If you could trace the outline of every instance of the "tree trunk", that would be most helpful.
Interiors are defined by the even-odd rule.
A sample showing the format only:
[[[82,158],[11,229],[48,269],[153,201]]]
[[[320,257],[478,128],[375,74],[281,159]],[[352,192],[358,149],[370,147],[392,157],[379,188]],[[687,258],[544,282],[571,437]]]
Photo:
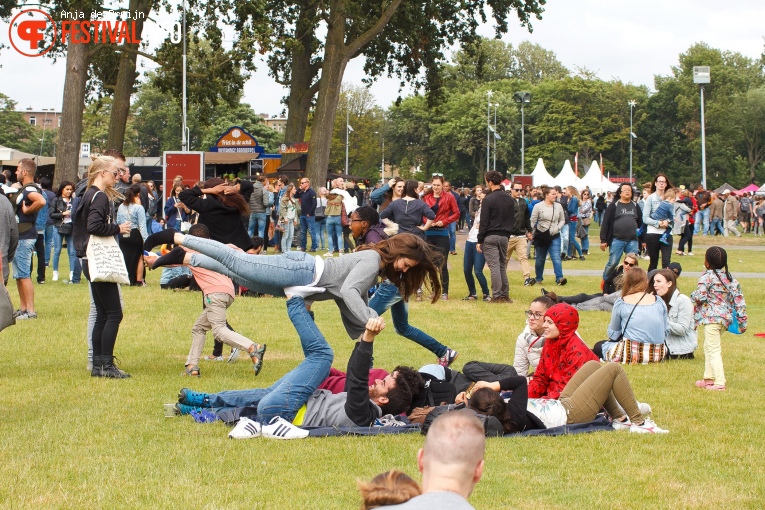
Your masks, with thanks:
[[[67,48],[66,71],[61,124],[57,152],[57,160],[54,172],[54,189],[63,181],[78,182],[78,170],[85,94],[92,48],[87,44],[73,44],[70,39]]]
[[[341,1],[334,1],[332,5],[326,40],[320,85],[313,121],[308,153],[306,175],[317,188],[324,185],[327,175],[330,152],[336,111],[339,100],[343,75],[349,59],[349,54],[346,50],[344,43],[345,21],[345,13]]]
[[[121,51],[117,80],[115,86],[114,97],[112,105],[106,149],[112,149],[123,151],[127,120],[130,112],[130,101],[137,76],[136,70],[137,52],[140,44],[131,44],[133,51]],[[129,9],[131,13],[139,12],[144,13],[145,17],[131,20],[135,23],[135,37],[140,40],[145,20],[148,16],[151,9],[151,2],[144,0],[130,0]],[[127,47],[127,41],[122,46]]]

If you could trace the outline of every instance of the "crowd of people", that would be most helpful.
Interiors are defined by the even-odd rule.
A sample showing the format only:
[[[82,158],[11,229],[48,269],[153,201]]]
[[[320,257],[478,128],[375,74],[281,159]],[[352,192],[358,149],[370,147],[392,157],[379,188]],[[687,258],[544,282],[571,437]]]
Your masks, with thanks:
[[[55,194],[47,181],[36,185],[34,161],[20,161],[13,201],[0,198],[0,220],[9,223],[8,235],[0,235],[4,282],[10,261],[21,301],[14,319],[36,319],[30,262],[42,235],[43,252],[37,266],[53,257],[53,279],[57,281],[59,256],[66,243],[72,284],[84,273],[90,290],[88,367],[93,377],[123,379],[131,376],[115,364],[114,352],[124,307],[119,283],[101,268],[104,255],[95,249],[96,239],[115,240],[125,271],[129,285],[145,286],[145,270],[163,268],[162,287],[197,286],[203,294],[202,312],[191,328],[191,348],[182,374],[199,378],[206,331],[212,331],[216,344],[210,359],[221,359],[223,343],[250,356],[256,376],[264,366],[266,347],[234,331],[226,321],[226,311],[243,291],[286,298],[286,308],[305,355],[300,364],[269,387],[208,393],[182,388],[172,410],[180,416],[208,411],[219,417],[237,416],[231,438],[298,439],[309,434],[303,427],[369,426],[409,416],[412,421],[428,416],[437,402],[415,407],[432,378],[454,388],[446,403],[469,411],[447,412],[433,422],[417,463],[424,476],[422,489],[402,472],[389,472],[360,487],[365,499],[412,509],[460,498],[462,505],[481,476],[485,425],[475,417],[493,417],[504,434],[592,421],[604,408],[615,429],[641,433],[667,433],[652,421],[650,405],[638,402],[621,364],[693,358],[698,345],[696,329],[703,326],[705,371],[695,386],[712,391],[727,390],[719,341],[724,330],[743,332],[747,326],[746,304],[739,284],[728,269],[726,251],[714,245],[705,252],[705,271],[689,297],[678,289],[682,267],[671,259],[674,235],[682,235],[676,255],[687,245],[690,254],[694,230],[706,235],[722,199],[713,193],[674,188],[665,174],[656,175],[637,201],[631,184],[622,184],[610,200],[587,190],[525,187],[513,182],[507,190],[498,171],[486,172],[484,185],[456,192],[442,176],[434,175],[430,183],[392,178],[367,196],[341,178],[316,191],[307,177],[295,184],[282,176],[273,183],[261,176],[254,182],[212,178],[189,187],[177,178],[163,207],[153,183],[131,175],[124,156],[115,152],[94,159],[81,183],[62,182]],[[409,323],[409,299],[449,300],[448,256],[456,254],[456,231],[467,230],[463,263],[469,301],[480,299],[474,282],[477,278],[484,302],[511,303],[507,258],[514,252],[519,261],[523,286],[543,284],[546,258],[551,258],[556,285],[566,285],[561,262],[589,256],[589,227],[593,220],[600,224],[601,250],[610,250],[599,293],[564,296],[545,290],[529,304],[526,323],[517,336],[512,365],[470,361],[462,374],[449,368],[460,353]],[[374,340],[386,328],[385,312],[390,309],[395,332],[434,353],[437,364],[416,370],[400,364],[390,372],[373,368]],[[334,300],[348,336],[356,342],[345,373],[333,368],[333,349],[313,319],[312,302]],[[740,235],[735,223],[758,234],[760,202],[750,201],[742,217],[743,202],[723,193],[724,232]],[[589,347],[578,331],[580,310],[610,311],[607,339]],[[444,471],[444,459],[450,455],[464,479],[458,483]],[[406,499],[379,499],[401,484]],[[457,455],[451,445],[465,442],[465,450]],[[639,267],[642,252],[649,262],[647,271]],[[528,262],[533,249],[535,264],[533,276]],[[52,242],[46,256],[48,220]],[[482,274],[489,265],[490,281]]]

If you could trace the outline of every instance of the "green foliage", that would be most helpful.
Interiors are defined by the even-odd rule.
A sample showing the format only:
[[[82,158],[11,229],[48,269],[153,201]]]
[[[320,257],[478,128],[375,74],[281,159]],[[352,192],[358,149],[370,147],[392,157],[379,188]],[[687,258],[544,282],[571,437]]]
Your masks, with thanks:
[[[22,150],[21,147],[26,145],[35,135],[35,128],[28,123],[24,118],[23,114],[15,111],[17,103],[5,94],[0,93],[0,145],[11,148]]]
[[[111,111],[112,98],[108,96],[95,100],[86,105],[83,115],[83,124],[82,141],[91,143],[91,151],[94,153],[99,153],[109,149],[107,145],[109,126],[109,118]],[[145,152],[135,144],[139,138],[135,125],[136,116],[129,116],[127,120],[125,142],[122,152],[127,155],[141,155]]]

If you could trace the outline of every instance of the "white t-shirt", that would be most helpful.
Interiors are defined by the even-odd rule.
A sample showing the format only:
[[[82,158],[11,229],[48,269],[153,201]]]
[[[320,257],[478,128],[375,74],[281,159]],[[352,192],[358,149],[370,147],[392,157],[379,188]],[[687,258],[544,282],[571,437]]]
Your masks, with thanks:
[[[546,428],[558,427],[567,423],[567,412],[562,403],[558,400],[543,398],[528,398],[527,410],[536,416],[542,421]]]

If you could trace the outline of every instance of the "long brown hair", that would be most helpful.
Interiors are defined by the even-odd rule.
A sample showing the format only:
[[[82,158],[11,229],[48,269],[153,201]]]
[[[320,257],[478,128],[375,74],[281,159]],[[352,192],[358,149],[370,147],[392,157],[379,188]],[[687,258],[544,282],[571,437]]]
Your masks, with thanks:
[[[519,430],[518,425],[511,419],[509,411],[505,402],[499,393],[489,388],[480,388],[473,393],[469,400],[469,407],[474,410],[487,416],[494,416],[499,420],[503,427],[504,433],[513,433]]]
[[[401,471],[393,468],[392,470],[378,475],[369,482],[358,481],[357,484],[363,500],[360,510],[368,510],[382,506],[395,505],[403,503],[416,496],[420,495],[422,491],[419,485],[410,477]]]
[[[250,212],[249,204],[245,200],[243,196],[239,193],[235,193],[231,194],[208,195],[208,197],[218,200],[224,205],[228,207],[236,208],[242,216],[248,216]],[[215,177],[207,180],[202,183],[201,188],[206,189],[213,188],[218,185],[225,184],[225,180]]]
[[[664,300],[669,311],[670,305],[670,301],[677,287],[675,273],[671,269],[665,268],[655,272],[651,277],[648,284],[648,291],[651,293]],[[654,279],[656,275],[662,275],[670,285],[670,289],[665,296],[658,296],[654,287]]]
[[[441,295],[442,289],[440,278],[440,270],[443,263],[443,257],[432,249],[427,243],[415,235],[407,233],[402,233],[377,243],[360,246],[356,251],[369,250],[374,250],[378,252],[384,265],[382,272],[384,276],[394,284],[405,301],[420,288],[424,286],[432,292],[433,296],[431,302],[435,303]],[[414,260],[418,264],[403,272],[396,271],[393,265],[396,260],[403,257]]]
[[[643,269],[638,267],[634,267],[624,273],[622,292],[622,298],[632,294],[645,292],[648,288],[648,280],[646,271]]]

